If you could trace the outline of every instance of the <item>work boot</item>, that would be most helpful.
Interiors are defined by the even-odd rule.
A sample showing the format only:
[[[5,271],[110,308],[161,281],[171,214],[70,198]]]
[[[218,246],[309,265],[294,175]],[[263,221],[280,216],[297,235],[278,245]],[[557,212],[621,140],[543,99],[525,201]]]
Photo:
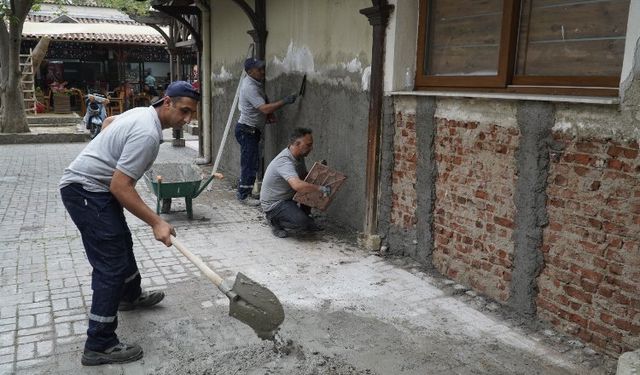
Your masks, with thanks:
[[[149,292],[143,291],[138,298],[131,302],[124,301],[120,301],[118,308],[119,311],[126,311],[133,310],[137,308],[146,308],[155,305],[164,299],[165,295],[164,292],[160,291]]]
[[[272,227],[272,234],[277,237],[280,238],[286,238],[288,235],[286,231],[282,228],[276,227]]]
[[[249,196],[249,197],[244,198],[239,200],[242,204],[249,206],[258,206],[260,205],[260,201]]]
[[[313,232],[324,231],[325,228],[321,225],[315,222],[313,222],[313,223],[309,225],[307,229],[309,232]]]
[[[93,351],[85,348],[81,360],[82,365],[87,366],[95,366],[104,364],[125,363],[132,362],[141,359],[143,356],[143,350],[139,345],[133,344],[118,343],[117,345],[103,351]]]

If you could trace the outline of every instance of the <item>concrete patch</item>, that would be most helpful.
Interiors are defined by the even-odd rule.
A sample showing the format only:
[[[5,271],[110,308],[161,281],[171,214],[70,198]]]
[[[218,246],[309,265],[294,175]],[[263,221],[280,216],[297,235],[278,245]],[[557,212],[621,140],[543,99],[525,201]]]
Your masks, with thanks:
[[[633,352],[628,352],[621,355],[619,359],[617,368],[616,375],[635,375],[640,374],[640,350],[637,350]]]

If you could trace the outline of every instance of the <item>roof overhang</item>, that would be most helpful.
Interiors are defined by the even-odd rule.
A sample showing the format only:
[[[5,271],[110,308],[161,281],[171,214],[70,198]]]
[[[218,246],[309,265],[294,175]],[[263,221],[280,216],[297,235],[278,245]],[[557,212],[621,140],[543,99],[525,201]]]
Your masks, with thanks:
[[[135,25],[105,24],[87,24],[53,23],[24,22],[22,36],[28,38],[38,38],[44,36],[48,36],[55,40],[62,40],[92,42],[124,43],[131,44],[146,44],[162,46],[166,45],[166,41],[159,32],[149,26]]]

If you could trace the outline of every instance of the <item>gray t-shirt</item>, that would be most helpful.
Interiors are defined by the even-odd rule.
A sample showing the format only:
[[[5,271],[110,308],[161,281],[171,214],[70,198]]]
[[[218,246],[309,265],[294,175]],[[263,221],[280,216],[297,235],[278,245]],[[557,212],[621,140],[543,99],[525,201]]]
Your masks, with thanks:
[[[249,76],[246,76],[243,80],[240,88],[239,99],[239,104],[240,116],[238,122],[249,126],[258,127],[264,126],[266,120],[266,116],[257,108],[266,103],[266,95],[264,89],[264,85],[260,82]]]
[[[73,183],[80,183],[85,190],[95,192],[108,192],[113,174],[117,169],[135,180],[140,179],[151,166],[157,156],[162,138],[162,131],[160,121],[154,107],[145,107],[135,108],[119,115],[108,127],[89,143],[70,165],[65,170],[59,184],[61,188]]]
[[[295,194],[295,190],[289,185],[288,180],[293,177],[303,178],[307,175],[307,170],[304,158],[296,159],[287,147],[274,158],[268,166],[265,172],[260,194],[260,199],[263,211],[267,212],[273,209],[279,203],[285,200],[291,200]]]

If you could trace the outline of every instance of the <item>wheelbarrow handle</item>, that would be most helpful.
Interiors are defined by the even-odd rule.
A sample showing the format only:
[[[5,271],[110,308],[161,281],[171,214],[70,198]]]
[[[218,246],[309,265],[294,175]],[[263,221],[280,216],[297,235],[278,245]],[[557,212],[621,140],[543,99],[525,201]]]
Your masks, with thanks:
[[[197,267],[208,278],[221,290],[226,293],[222,286],[223,279],[206,265],[201,259],[189,251],[173,234],[170,238],[173,245]]]
[[[206,179],[204,183],[201,183],[200,187],[196,192],[194,195],[194,198],[198,196],[205,189],[206,189],[211,182],[214,178],[219,179],[224,179],[224,175],[222,173],[216,172],[211,174],[207,180]]]

